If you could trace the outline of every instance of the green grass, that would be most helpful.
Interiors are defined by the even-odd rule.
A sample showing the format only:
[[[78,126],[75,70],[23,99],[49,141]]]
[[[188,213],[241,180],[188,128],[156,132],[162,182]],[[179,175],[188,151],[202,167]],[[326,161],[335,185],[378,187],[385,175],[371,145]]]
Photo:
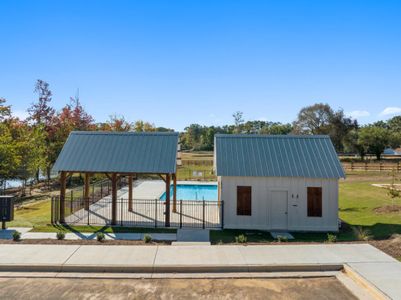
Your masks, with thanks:
[[[340,183],[339,190],[340,199],[339,200],[339,215],[342,220],[352,226],[361,226],[369,230],[375,239],[388,238],[391,234],[396,233],[401,234],[401,214],[397,213],[377,214],[374,209],[381,206],[392,204],[392,200],[387,194],[386,189],[375,187],[371,183],[389,183],[391,179],[389,176],[380,176],[375,173],[365,175],[351,174],[346,181]],[[401,205],[401,199],[397,199],[394,204]]]
[[[7,223],[9,227],[31,227],[36,226],[47,225],[50,221],[51,203],[49,198],[45,200],[41,200],[36,202],[25,204],[20,205],[18,209],[17,207],[14,212],[14,221]]]
[[[343,221],[352,226],[361,226],[369,230],[374,239],[386,239],[394,233],[401,234],[401,213],[377,214],[373,209],[385,205],[390,205],[392,202],[385,189],[372,186],[371,183],[390,183],[391,179],[389,173],[362,173],[354,172],[347,175],[346,181],[340,181],[339,190],[339,216]],[[42,231],[56,232],[60,229],[58,226],[50,225],[50,199],[42,196],[41,200],[20,205],[15,211],[14,221],[9,223],[8,226],[23,227],[34,227],[34,231]],[[241,234],[245,234],[248,238],[248,242],[269,242],[273,240],[269,233],[261,231],[251,230],[232,230],[214,231],[211,231],[211,239],[213,243],[230,243],[235,241],[235,237]],[[135,228],[113,227],[89,226],[63,226],[61,229],[67,231],[92,232],[103,230],[107,232],[175,232],[175,230],[163,228]],[[327,233],[292,233],[297,241],[309,242],[310,241],[323,242],[327,240]],[[347,241],[355,239],[352,232],[349,228],[337,234],[338,241]],[[193,166],[200,170],[207,169],[207,167],[201,166]],[[401,198],[395,202],[401,206]]]

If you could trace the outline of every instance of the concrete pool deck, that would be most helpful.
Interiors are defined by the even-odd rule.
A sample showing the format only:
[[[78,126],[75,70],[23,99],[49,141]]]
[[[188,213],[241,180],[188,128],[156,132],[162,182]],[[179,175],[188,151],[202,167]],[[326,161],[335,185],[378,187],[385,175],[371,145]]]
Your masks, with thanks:
[[[367,284],[382,296],[392,299],[401,299],[401,263],[370,245],[366,244],[272,245],[250,245],[246,246],[238,245],[216,246],[132,246],[78,245],[31,245],[5,244],[0,247],[0,276],[9,276],[13,272],[50,272],[63,274],[64,272],[119,273],[203,273],[234,272],[241,274],[252,272],[294,272],[333,271],[345,269],[354,278]]]
[[[165,191],[165,183],[161,180],[145,180],[135,182],[133,190],[133,211],[129,211],[128,206],[128,187],[124,187],[118,190],[117,201],[117,224],[121,226],[158,227],[163,227],[165,223],[165,201],[159,199]],[[182,210],[179,199],[177,199],[177,206],[174,212],[173,201],[171,198],[170,205],[170,221],[171,227],[181,227],[202,228],[221,228],[221,208],[216,201],[206,201],[204,210],[202,206],[202,201],[183,201]],[[80,206],[79,209],[66,216],[65,223],[73,225],[109,225],[111,222],[112,205],[111,194],[91,204],[88,211]],[[178,181],[177,184],[182,185],[216,185],[216,182],[201,183],[194,181]]]

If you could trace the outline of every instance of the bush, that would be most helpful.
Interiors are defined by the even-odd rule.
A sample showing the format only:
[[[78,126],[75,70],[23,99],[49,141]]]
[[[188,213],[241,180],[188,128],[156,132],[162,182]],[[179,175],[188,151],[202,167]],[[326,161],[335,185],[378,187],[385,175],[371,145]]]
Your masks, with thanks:
[[[20,241],[21,239],[21,233],[18,231],[14,231],[12,235],[14,241]]]
[[[96,236],[97,237],[97,241],[102,242],[105,240],[105,234],[102,232],[98,232]]]
[[[360,226],[355,226],[357,227],[352,227],[352,229],[356,239],[362,241],[367,241],[371,239],[372,239],[372,237],[369,230],[364,228]]]
[[[62,231],[58,231],[56,234],[57,240],[64,240],[65,238],[65,232]]]
[[[334,234],[332,234],[328,233],[327,236],[327,242],[330,243],[336,243],[337,241],[337,236]]]
[[[145,243],[149,243],[153,240],[152,239],[151,235],[147,234],[145,234],[143,238],[143,240]]]
[[[241,234],[235,237],[236,244],[237,243],[246,243],[247,241],[247,237],[243,234]]]
[[[277,241],[280,242],[288,242],[288,238],[287,237],[278,235],[277,237]]]

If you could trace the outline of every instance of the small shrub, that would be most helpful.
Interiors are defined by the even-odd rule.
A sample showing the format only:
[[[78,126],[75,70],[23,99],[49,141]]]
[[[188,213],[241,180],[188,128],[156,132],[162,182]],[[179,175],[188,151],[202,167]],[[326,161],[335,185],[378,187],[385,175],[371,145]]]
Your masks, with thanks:
[[[152,239],[151,235],[147,234],[145,234],[143,238],[143,240],[145,243],[149,243],[153,240]]]
[[[357,227],[352,227],[352,229],[356,239],[362,241],[367,241],[371,239],[372,237],[369,230],[364,228],[360,226],[355,226]]]
[[[96,236],[97,237],[97,241],[102,242],[105,240],[105,234],[102,232],[98,232]]]
[[[277,237],[277,241],[280,242],[288,242],[288,238],[284,236],[278,235]]]
[[[247,237],[243,234],[241,234],[235,237],[236,244],[237,243],[246,243],[247,241]]]
[[[330,243],[336,243],[337,241],[337,236],[334,234],[332,234],[328,233],[327,236],[327,242]]]
[[[65,232],[62,231],[58,231],[56,234],[57,240],[64,240],[65,238]]]
[[[21,233],[18,231],[14,231],[12,235],[14,241],[20,241],[21,239]]]

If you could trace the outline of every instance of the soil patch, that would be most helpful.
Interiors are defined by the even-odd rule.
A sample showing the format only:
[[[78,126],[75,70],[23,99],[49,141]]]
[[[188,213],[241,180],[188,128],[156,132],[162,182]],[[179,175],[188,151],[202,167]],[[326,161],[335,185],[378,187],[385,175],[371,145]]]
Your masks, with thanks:
[[[0,299],[22,299],[26,298],[33,299],[242,299],[328,299],[355,299],[357,298],[334,277],[319,278],[265,279],[72,279],[50,278],[0,278]]]
[[[369,241],[369,245],[370,244],[389,255],[397,259],[401,258],[401,235],[393,235],[393,237],[389,239],[385,240],[375,240]]]
[[[397,213],[401,213],[401,205],[386,205],[384,206],[378,207],[374,209],[373,209],[375,213],[380,214]]]

